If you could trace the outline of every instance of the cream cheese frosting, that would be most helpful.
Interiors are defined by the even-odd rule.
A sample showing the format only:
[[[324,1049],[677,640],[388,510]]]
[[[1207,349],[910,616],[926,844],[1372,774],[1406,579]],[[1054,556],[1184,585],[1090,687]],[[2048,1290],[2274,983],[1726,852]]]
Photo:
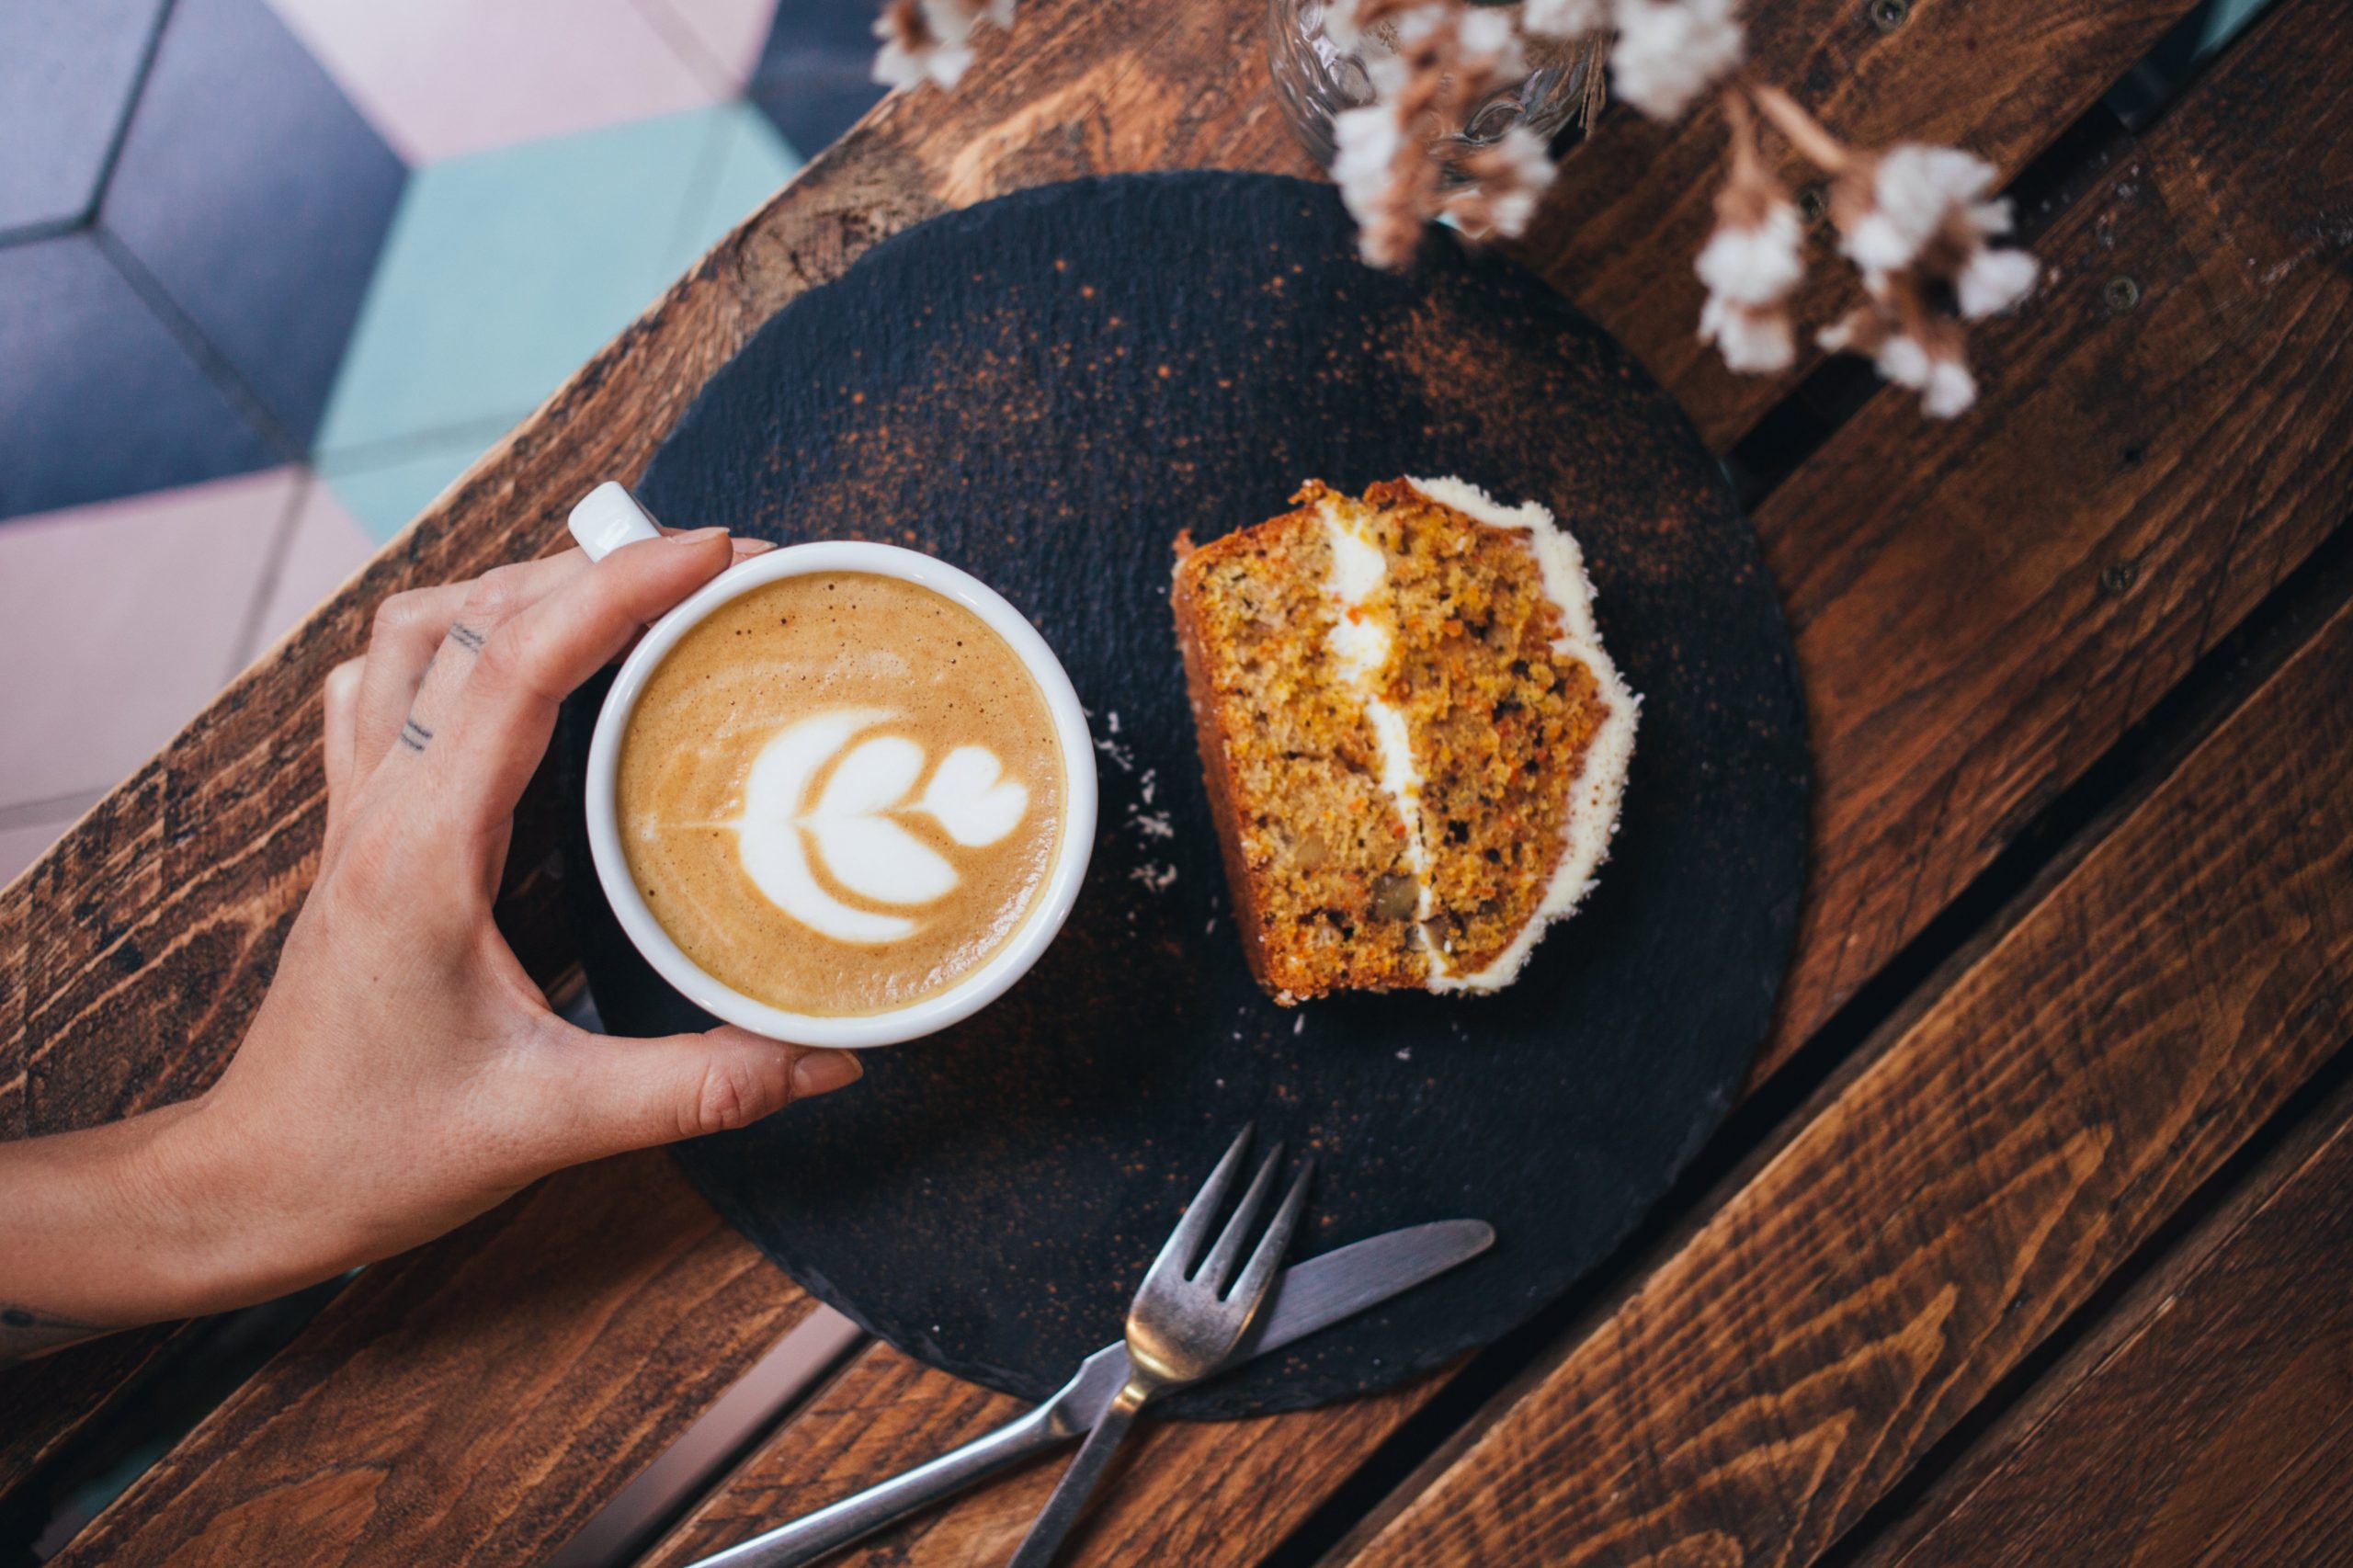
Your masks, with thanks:
[[[1421,800],[1423,778],[1403,715],[1381,696],[1381,676],[1395,645],[1390,622],[1367,608],[1387,576],[1387,561],[1379,544],[1360,534],[1328,496],[1317,506],[1332,555],[1326,591],[1337,611],[1327,642],[1336,668],[1359,699],[1377,741],[1381,766],[1380,786],[1395,805],[1407,842],[1407,860],[1418,884],[1416,931],[1430,971],[1426,985],[1433,992],[1498,990],[1515,979],[1547,926],[1574,911],[1593,884],[1615,833],[1637,729],[1639,703],[1601,646],[1593,614],[1594,591],[1577,541],[1537,502],[1505,507],[1476,484],[1450,477],[1407,480],[1420,494],[1483,525],[1525,535],[1538,564],[1544,593],[1559,611],[1562,628],[1552,647],[1591,671],[1606,710],[1571,788],[1561,852],[1539,907],[1503,952],[1479,971],[1457,973],[1426,927],[1434,912]]]

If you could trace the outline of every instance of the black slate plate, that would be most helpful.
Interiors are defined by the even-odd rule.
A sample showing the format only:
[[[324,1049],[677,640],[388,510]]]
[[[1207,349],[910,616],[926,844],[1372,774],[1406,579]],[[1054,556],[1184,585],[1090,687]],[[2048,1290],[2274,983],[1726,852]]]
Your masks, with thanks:
[[[1774,591],[1719,471],[1675,406],[1622,350],[1523,269],[1438,238],[1410,278],[1365,270],[1329,190],[1276,177],[1202,173],[1087,181],[1029,191],[940,218],[876,247],[844,278],[793,302],[712,381],[644,475],[640,492],[664,519],[792,540],[850,536],[914,544],[977,574],[1025,611],[1060,654],[1095,720],[1103,807],[1088,885],[1059,943],[1008,997],[949,1034],[870,1054],[860,1085],[677,1153],[712,1201],[808,1289],[920,1359],[1011,1393],[1040,1398],[1119,1331],[1127,1299],[1188,1196],[1245,1120],[1322,1161],[1302,1255],[1415,1221],[1469,1215],[1495,1224],[1495,1251],[1455,1274],[1174,1402],[1171,1414],[1219,1417],[1324,1403],[1391,1384],[1510,1329],[1591,1267],[1659,1196],[1726,1111],[1785,971],[1802,886],[1808,768],[1790,649]],[[1496,997],[1362,996],[1279,1010],[1251,984],[1230,923],[1166,604],[1171,537],[1187,526],[1204,540],[1274,514],[1310,475],[1350,488],[1403,473],[1451,473],[1552,507],[1586,544],[1605,640],[1645,706],[1616,852],[1584,911],[1548,937],[1517,985]],[[617,1033],[663,1033],[699,1020],[620,938],[575,830],[568,874],[596,1001]],[[575,772],[601,689],[574,699],[563,743]]]

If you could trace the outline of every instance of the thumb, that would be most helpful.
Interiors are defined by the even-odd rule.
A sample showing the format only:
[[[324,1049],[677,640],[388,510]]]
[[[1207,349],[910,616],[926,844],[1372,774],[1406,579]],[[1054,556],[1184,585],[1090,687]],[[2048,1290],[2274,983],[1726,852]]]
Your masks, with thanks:
[[[574,1157],[584,1159],[748,1126],[793,1102],[847,1086],[863,1075],[855,1053],[780,1043],[731,1026],[705,1032],[649,1039],[585,1036],[581,1070],[573,1076],[574,1126],[589,1145]]]

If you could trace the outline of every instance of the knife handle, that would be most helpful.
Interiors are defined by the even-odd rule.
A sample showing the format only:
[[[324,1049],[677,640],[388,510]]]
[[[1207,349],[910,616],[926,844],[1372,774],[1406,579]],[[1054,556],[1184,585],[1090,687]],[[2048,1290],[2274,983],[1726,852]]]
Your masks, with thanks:
[[[1051,1401],[1005,1426],[900,1475],[757,1537],[698,1561],[690,1568],[799,1568],[951,1494],[1006,1467],[1051,1449],[1078,1435],[1058,1421]]]

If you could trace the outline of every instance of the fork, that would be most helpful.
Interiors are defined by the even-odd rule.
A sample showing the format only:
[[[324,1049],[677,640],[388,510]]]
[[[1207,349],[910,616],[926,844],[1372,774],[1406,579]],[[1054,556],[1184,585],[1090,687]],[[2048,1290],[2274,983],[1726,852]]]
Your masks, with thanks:
[[[1253,1133],[1246,1126],[1219,1163],[1167,1239],[1131,1303],[1125,1332],[1132,1375],[1102,1415],[1013,1558],[1011,1568],[1048,1568],[1142,1407],[1154,1397],[1211,1375],[1234,1352],[1268,1294],[1304,1200],[1313,1162],[1302,1168],[1237,1279],[1233,1276],[1245,1242],[1274,1181],[1283,1150],[1279,1142],[1269,1152],[1206,1258],[1193,1265]]]

